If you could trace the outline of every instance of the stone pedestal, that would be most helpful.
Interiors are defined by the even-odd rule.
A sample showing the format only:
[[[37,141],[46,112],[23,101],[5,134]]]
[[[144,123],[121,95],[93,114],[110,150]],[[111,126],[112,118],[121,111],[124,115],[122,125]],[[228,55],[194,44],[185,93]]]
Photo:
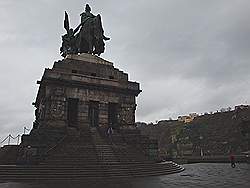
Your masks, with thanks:
[[[42,78],[39,82],[40,85],[35,104],[37,111],[36,117],[38,121],[43,123],[38,126],[45,126],[58,128],[71,126],[79,129],[92,126],[105,127],[111,126],[114,128],[118,128],[121,126],[125,126],[134,125],[135,121],[135,111],[136,107],[135,98],[141,91],[138,83],[128,81],[128,74],[125,73],[115,68],[112,63],[95,56],[88,54],[82,54],[80,55],[72,55],[68,56],[62,61],[55,62],[52,69],[46,69]]]
[[[30,134],[22,137],[22,144],[23,148],[30,146],[37,148],[37,153],[41,154],[40,160],[48,155],[48,151],[60,149],[69,145],[70,149],[74,142],[76,150],[72,155],[76,155],[76,151],[87,145],[95,146],[98,145],[110,145],[109,148],[113,148],[110,139],[115,143],[117,151],[117,157],[122,159],[121,150],[129,155],[131,161],[135,160],[157,160],[157,151],[158,153],[157,141],[141,136],[140,131],[136,130],[135,123],[136,97],[141,91],[139,87],[139,83],[128,81],[128,74],[114,67],[112,63],[95,56],[88,54],[83,54],[79,55],[70,55],[61,61],[55,62],[52,69],[45,69],[41,81],[36,82],[40,85],[35,102],[33,103],[36,108],[36,119],[32,130]],[[112,133],[108,132],[111,126],[113,129]],[[63,158],[64,153],[57,153]],[[128,147],[125,152],[124,146]],[[131,156],[135,156],[134,160]],[[89,152],[88,150],[83,152]]]
[[[60,130],[60,131],[71,135],[75,133],[76,137],[79,131],[93,127],[95,127],[106,130],[109,127],[113,127],[113,129],[121,129],[135,126],[135,120],[136,98],[141,91],[139,87],[139,83],[128,81],[128,74],[114,67],[112,63],[94,55],[86,54],[82,54],[80,55],[68,55],[65,59],[55,62],[52,69],[45,69],[44,73],[41,80],[37,82],[40,86],[38,92],[35,102],[33,103],[36,108],[36,120],[31,134],[37,130],[44,130],[48,131],[53,130]]]

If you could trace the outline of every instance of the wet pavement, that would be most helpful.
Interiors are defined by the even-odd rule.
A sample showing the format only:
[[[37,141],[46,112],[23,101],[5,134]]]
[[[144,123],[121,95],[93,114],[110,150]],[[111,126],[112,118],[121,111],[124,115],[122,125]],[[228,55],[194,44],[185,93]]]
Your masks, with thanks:
[[[237,164],[235,168],[231,168],[230,164],[214,163],[208,163],[206,164],[199,163],[195,164],[187,164],[182,166],[187,170],[180,173],[163,176],[153,177],[136,178],[128,179],[103,179],[76,181],[58,181],[36,182],[24,182],[20,183],[14,182],[10,182],[0,183],[0,188],[81,188],[85,187],[90,188],[132,188],[168,188],[191,187],[189,188],[197,187],[208,188],[215,187],[226,188],[224,187],[243,188],[248,188],[250,185],[250,164]]]

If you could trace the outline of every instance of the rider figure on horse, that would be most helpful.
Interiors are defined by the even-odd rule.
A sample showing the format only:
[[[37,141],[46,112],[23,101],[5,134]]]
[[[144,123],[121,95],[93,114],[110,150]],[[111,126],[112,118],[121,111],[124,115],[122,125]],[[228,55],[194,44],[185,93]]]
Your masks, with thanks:
[[[104,44],[103,40],[109,40],[110,38],[104,36],[104,31],[102,27],[101,17],[99,14],[96,16],[91,13],[91,9],[89,5],[87,3],[85,9],[85,10],[86,11],[80,14],[81,18],[81,27],[79,35],[79,52],[82,53],[92,53],[100,55],[100,54],[104,52]]]
[[[65,28],[67,32],[66,34],[62,36],[62,46],[60,50],[62,56],[65,57],[69,54],[87,53],[91,54],[95,54],[99,55],[104,52],[105,48],[105,44],[104,41],[111,39],[109,38],[104,36],[104,31],[102,25],[101,17],[99,14],[96,16],[91,13],[91,9],[89,5],[87,3],[85,9],[85,10],[86,11],[80,14],[81,18],[81,22],[78,26],[78,27],[74,29],[70,28],[68,15],[66,11],[65,13],[64,28]]]

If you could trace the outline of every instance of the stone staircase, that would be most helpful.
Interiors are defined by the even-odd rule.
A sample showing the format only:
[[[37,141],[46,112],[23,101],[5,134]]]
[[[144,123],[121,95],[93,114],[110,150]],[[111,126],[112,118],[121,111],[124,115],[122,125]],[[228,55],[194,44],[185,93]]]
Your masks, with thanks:
[[[79,179],[77,180],[92,178],[90,179],[103,178],[120,178],[139,177],[164,175],[183,171],[184,169],[178,165],[172,162],[156,163],[151,161],[139,151],[131,146],[125,143],[119,133],[114,134],[112,141],[100,135],[97,130],[93,129],[94,130],[82,130],[79,137],[67,136],[55,147],[47,153],[46,159],[38,165],[24,165],[0,166],[0,181],[39,180],[59,180],[66,179],[70,180]]]
[[[130,164],[124,165],[124,164],[94,165],[77,166],[57,165],[47,165],[25,166],[0,166],[0,181],[17,181],[30,180],[34,181],[39,180],[83,180],[87,179],[110,178],[129,178],[136,177],[157,176],[171,174],[180,172],[185,170],[178,165],[172,162],[164,162],[166,163],[146,164]]]
[[[88,131],[81,131],[80,137],[73,137],[69,136],[61,143],[49,153],[47,159],[41,164],[47,164],[51,165],[54,164],[61,165],[59,164],[68,165],[76,165],[103,164],[114,164],[121,163],[125,164],[136,163],[152,163],[142,152],[138,151],[138,148],[134,148],[130,145],[126,143],[122,140],[122,136],[115,132],[111,141],[109,138],[101,136],[96,129],[93,129]]]

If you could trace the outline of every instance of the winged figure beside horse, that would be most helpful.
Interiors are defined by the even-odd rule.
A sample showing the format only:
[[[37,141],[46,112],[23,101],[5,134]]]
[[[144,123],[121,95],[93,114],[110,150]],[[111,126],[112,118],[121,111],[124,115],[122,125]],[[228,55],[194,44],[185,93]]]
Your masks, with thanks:
[[[70,28],[69,24],[69,20],[67,12],[65,12],[64,28],[65,28],[67,32],[66,34],[62,36],[62,45],[60,49],[60,53],[64,58],[67,54],[71,54],[86,53],[95,54],[99,55],[104,52],[105,48],[105,44],[104,41],[111,39],[109,38],[104,36],[104,31],[102,25],[101,17],[99,14],[96,16],[91,13],[91,9],[89,5],[87,3],[86,5],[85,10],[86,11],[81,14],[80,13],[81,18],[81,22],[76,29],[74,29]]]

